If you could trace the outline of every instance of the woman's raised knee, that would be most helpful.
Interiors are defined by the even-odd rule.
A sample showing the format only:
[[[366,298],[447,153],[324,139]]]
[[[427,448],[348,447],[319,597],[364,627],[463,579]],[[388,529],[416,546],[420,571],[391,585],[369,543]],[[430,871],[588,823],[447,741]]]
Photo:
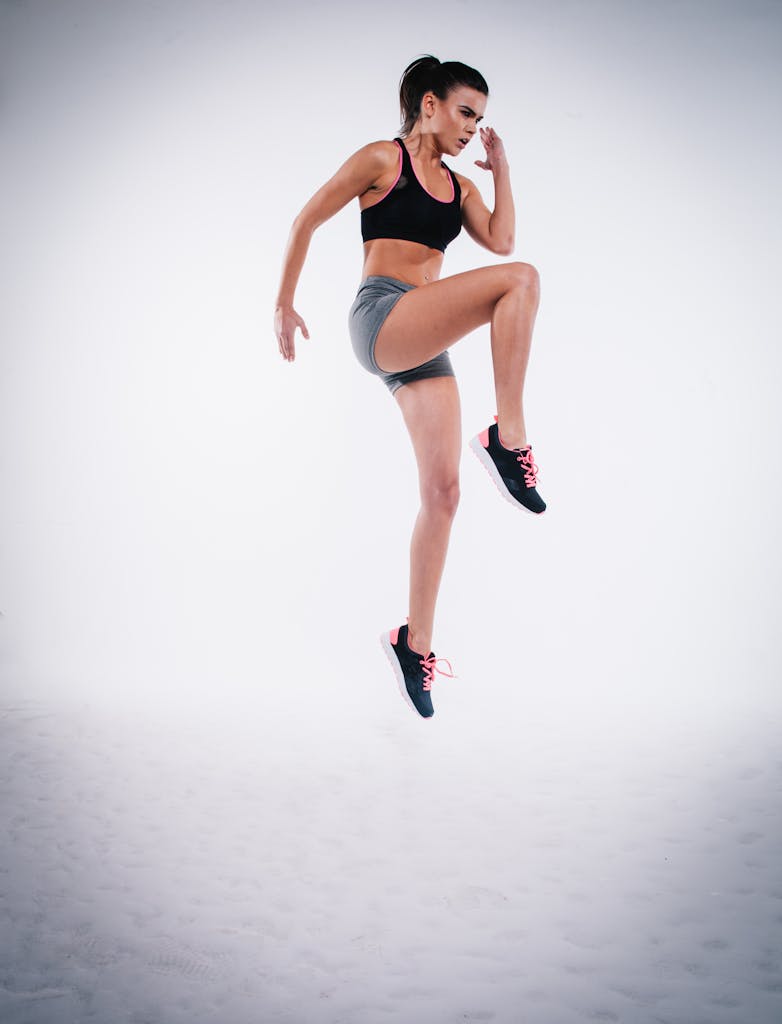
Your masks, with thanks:
[[[513,282],[513,286],[526,288],[538,292],[540,285],[540,278],[537,269],[531,264],[519,261],[515,261],[505,265],[510,273]]]

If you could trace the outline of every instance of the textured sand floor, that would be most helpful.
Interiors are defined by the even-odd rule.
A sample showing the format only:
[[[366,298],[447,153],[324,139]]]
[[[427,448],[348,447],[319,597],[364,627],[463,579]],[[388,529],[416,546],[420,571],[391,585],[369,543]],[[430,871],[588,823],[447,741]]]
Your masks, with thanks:
[[[565,740],[552,710],[520,721],[480,722],[441,686],[435,721],[420,723],[401,702],[361,723],[347,715],[243,715],[240,708],[197,715],[174,710],[46,700],[7,702],[1,716],[3,843],[0,870],[0,1020],[5,1024],[267,1022],[446,1024],[477,1020],[531,1024],[777,1024],[782,1018],[782,892],[779,800],[782,763],[776,729],[736,727],[708,750],[693,740],[687,723],[629,721],[621,733],[613,722]]]

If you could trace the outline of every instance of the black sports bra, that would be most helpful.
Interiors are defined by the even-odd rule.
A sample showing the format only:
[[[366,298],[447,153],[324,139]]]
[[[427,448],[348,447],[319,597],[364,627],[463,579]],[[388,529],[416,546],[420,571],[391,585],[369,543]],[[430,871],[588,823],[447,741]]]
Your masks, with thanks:
[[[444,252],[447,245],[461,232],[461,188],[451,170],[441,161],[451,179],[453,195],[451,201],[441,201],[428,192],[416,175],[408,152],[401,138],[394,138],[400,148],[399,170],[395,181],[379,201],[361,211],[361,228],[363,241],[379,238],[391,238],[413,241]]]

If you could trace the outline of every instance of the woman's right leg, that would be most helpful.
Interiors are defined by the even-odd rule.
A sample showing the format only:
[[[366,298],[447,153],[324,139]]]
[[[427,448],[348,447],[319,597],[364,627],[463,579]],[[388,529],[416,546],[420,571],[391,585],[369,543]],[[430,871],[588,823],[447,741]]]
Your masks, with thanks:
[[[491,343],[499,428],[503,444],[510,448],[522,447],[526,442],[522,397],[534,322],[539,302],[539,275],[534,266],[518,261],[463,272],[407,291],[396,303],[381,327],[374,350],[375,362],[386,372],[399,372],[425,363],[484,323],[491,322]]]

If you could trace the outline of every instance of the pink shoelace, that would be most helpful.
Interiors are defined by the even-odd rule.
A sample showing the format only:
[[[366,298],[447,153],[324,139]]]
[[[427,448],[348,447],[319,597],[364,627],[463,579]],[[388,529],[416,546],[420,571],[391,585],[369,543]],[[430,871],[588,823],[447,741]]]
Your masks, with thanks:
[[[451,678],[458,678],[452,672],[452,666],[448,660],[444,658],[435,658],[430,654],[426,659],[420,659],[420,663],[424,668],[424,675],[423,690],[431,690],[431,686],[434,678],[435,671]],[[445,661],[451,672],[445,672],[437,667],[438,661]]]
[[[538,468],[533,459],[531,447],[521,451],[517,458],[524,470],[524,475],[525,483],[528,488],[536,486],[537,478]]]

